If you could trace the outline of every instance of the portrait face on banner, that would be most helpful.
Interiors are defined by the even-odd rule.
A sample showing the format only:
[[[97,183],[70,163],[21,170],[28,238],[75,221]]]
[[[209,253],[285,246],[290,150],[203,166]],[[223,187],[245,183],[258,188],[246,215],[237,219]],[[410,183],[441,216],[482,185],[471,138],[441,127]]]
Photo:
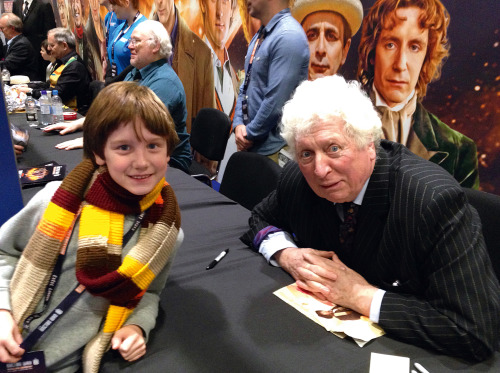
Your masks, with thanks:
[[[69,16],[68,11],[65,0],[57,0],[57,7],[59,15],[60,22],[60,26],[63,27],[68,28],[69,26]]]
[[[375,50],[374,73],[374,84],[376,89],[390,107],[396,106],[406,100],[416,86],[427,51],[428,39],[428,29],[422,29],[419,24],[419,19],[422,12],[420,9],[413,7],[401,8],[396,11],[396,24],[391,28],[384,27],[379,37]]]
[[[83,19],[84,16],[83,11],[83,6],[81,2],[83,0],[71,0],[71,8],[73,20],[76,28],[78,28],[82,27],[84,22]]]
[[[214,49],[221,49],[225,47],[225,43],[227,39],[231,22],[232,14],[232,2],[236,0],[200,0],[200,6],[204,21],[205,34]]]
[[[320,11],[309,14],[303,21],[302,25],[307,37],[310,51],[309,75],[309,80],[313,80],[325,76],[333,75],[337,73],[340,67],[344,64],[350,47],[351,39],[348,39],[344,46],[344,36],[345,32],[343,19],[339,14],[331,11]]]
[[[174,16],[174,0],[154,0],[154,3],[158,19],[163,25],[167,24],[170,18]]]

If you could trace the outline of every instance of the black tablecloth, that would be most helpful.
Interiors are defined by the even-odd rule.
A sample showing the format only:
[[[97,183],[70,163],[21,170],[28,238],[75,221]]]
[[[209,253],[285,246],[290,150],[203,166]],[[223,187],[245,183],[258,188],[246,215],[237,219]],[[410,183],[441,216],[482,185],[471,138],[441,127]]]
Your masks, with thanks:
[[[166,286],[162,294],[157,326],[150,335],[146,356],[134,363],[126,363],[117,352],[111,351],[104,356],[101,372],[183,372],[368,372],[371,352],[410,357],[412,362],[419,362],[431,372],[500,372],[500,353],[496,353],[490,360],[479,364],[468,363],[459,359],[444,356],[403,343],[386,336],[377,339],[360,348],[351,339],[342,340],[325,330],[272,294],[276,290],[293,282],[292,278],[280,269],[269,266],[262,257],[244,246],[238,238],[246,229],[250,212],[179,170],[168,168],[167,179],[175,190],[181,210],[185,240],[176,257]],[[55,143],[69,136],[34,136],[23,161],[36,164],[51,160],[66,164],[71,168],[81,159],[81,150],[73,151],[53,150]],[[230,253],[213,269],[206,271],[206,267],[219,253],[228,248]],[[33,191],[23,190],[24,198],[29,199]]]
[[[15,113],[8,116],[10,122],[18,127],[29,131],[30,137],[28,145],[25,152],[21,155],[17,157],[18,168],[25,167],[32,167],[52,161],[56,161],[60,164],[64,164],[67,168],[67,172],[72,169],[82,160],[83,149],[68,150],[70,151],[56,149],[54,145],[83,136],[81,131],[62,136],[57,132],[51,132],[47,133],[38,128],[30,127],[26,119],[26,113]],[[23,199],[25,203],[42,187],[29,187],[23,189]]]

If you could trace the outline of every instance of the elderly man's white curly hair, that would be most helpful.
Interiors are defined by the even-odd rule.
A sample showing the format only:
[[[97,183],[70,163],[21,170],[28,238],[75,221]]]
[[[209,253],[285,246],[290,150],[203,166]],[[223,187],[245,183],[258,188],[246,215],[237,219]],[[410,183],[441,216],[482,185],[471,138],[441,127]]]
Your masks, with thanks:
[[[281,135],[286,141],[294,158],[296,159],[295,145],[298,137],[309,132],[314,125],[327,122],[334,118],[341,118],[345,121],[344,134],[356,144],[359,150],[372,142],[378,147],[382,134],[382,125],[379,116],[370,99],[362,89],[360,83],[356,81],[347,81],[339,75],[320,78],[313,81],[304,81],[297,88],[292,98],[284,105],[281,123]]]

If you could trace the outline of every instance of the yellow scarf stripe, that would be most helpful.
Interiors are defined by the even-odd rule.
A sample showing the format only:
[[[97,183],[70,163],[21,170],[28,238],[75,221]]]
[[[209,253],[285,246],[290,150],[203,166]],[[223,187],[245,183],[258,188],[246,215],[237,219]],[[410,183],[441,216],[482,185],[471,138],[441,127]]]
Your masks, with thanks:
[[[105,323],[102,331],[105,333],[113,333],[121,328],[121,327],[128,317],[133,311],[133,309],[128,309],[124,307],[114,305],[110,305],[108,311]]]
[[[117,245],[121,246],[123,241],[123,234],[124,216],[123,214],[115,213],[110,213],[110,220],[109,225],[110,223],[109,240],[109,244],[113,245]]]
[[[74,218],[75,214],[68,211],[62,208],[51,202],[50,202],[47,208],[44,213],[43,217],[38,226],[38,230],[43,233],[60,241],[62,241]]]
[[[160,193],[164,185],[168,185],[163,177],[157,184],[154,189],[143,198],[140,202],[140,207],[141,211],[143,211],[147,209],[154,203],[158,196],[162,197]]]
[[[109,232],[109,218],[110,212],[104,210],[92,205],[87,204],[83,207],[81,215],[81,221],[79,233],[79,237],[92,236],[102,236],[107,237]]]
[[[154,280],[155,274],[149,269],[147,265],[127,255],[123,260],[122,264],[118,270],[117,269],[118,273],[125,277],[130,278],[139,288],[144,290],[148,288],[150,283]]]

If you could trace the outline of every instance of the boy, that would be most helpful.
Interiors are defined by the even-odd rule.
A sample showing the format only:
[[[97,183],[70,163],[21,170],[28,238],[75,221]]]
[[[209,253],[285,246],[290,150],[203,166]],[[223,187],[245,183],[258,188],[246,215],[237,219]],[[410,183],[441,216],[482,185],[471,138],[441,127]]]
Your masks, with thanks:
[[[44,350],[47,368],[51,371],[77,372],[82,360],[84,372],[98,372],[101,356],[110,347],[120,352],[124,359],[132,362],[146,354],[145,341],[156,320],[160,293],[163,288],[175,253],[183,238],[180,228],[180,214],[174,193],[164,179],[169,159],[178,139],[172,119],[164,105],[151,90],[132,82],[122,82],[107,87],[99,94],[88,113],[84,125],[84,160],[61,182],[50,183],[29,202],[27,206],[0,228],[0,362],[15,363],[28,351]],[[45,330],[43,337],[33,342],[30,332],[45,324],[47,316],[56,318],[53,328]],[[65,240],[69,240],[61,269],[55,264]],[[66,301],[77,294],[75,302],[64,310],[62,299]],[[59,275],[59,283],[51,288],[53,275]],[[41,299],[51,292],[50,300]],[[29,316],[44,312],[37,318]],[[82,284],[86,289],[80,296]]]

